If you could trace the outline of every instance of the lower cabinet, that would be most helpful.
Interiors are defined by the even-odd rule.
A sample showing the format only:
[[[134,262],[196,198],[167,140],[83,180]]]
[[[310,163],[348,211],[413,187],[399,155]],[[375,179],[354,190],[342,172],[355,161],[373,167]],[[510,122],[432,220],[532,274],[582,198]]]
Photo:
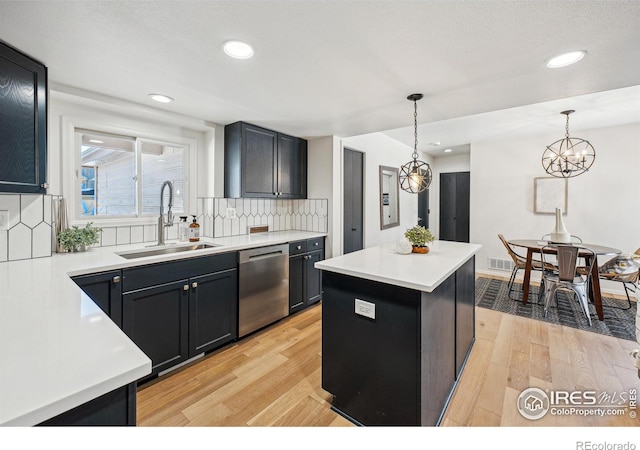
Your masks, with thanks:
[[[321,276],[322,272],[314,267],[315,263],[324,259],[324,238],[317,238],[291,242],[289,250],[290,257],[289,261],[290,313],[294,313],[320,301],[322,294],[322,280]]]
[[[112,391],[47,420],[39,424],[39,426],[136,426],[136,383],[134,382]]]
[[[219,347],[237,338],[237,254],[233,253],[137,267],[123,270],[124,285],[123,292],[123,331],[152,359],[152,373],[139,382],[143,382],[199,354]]]
[[[237,273],[236,268],[224,271],[196,277],[190,279],[189,319],[189,357],[211,350],[231,341],[237,337],[237,318],[238,306]]]
[[[188,359],[188,310],[189,290],[188,279],[177,281],[141,289],[123,294],[123,330],[152,361],[152,372],[149,377],[154,376],[163,371]]]
[[[122,327],[122,286],[121,282],[122,272],[121,270],[110,271],[86,275],[78,276],[72,278],[75,282],[121,329]]]

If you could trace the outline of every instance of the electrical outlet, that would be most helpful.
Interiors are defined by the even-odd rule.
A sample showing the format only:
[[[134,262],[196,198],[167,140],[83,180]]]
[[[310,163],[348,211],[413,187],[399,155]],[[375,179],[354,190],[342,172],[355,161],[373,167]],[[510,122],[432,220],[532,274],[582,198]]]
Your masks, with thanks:
[[[236,209],[231,207],[228,207],[226,210],[226,217],[230,219],[232,219],[236,218]]]
[[[8,230],[9,215],[9,211],[7,210],[0,210],[0,231],[4,231]]]
[[[375,320],[375,304],[356,298],[355,301],[355,313]]]

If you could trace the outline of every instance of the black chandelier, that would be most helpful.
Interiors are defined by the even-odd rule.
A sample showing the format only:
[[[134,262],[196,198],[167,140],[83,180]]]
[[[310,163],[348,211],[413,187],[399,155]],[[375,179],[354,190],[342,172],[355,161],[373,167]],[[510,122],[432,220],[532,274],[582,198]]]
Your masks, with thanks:
[[[432,178],[432,172],[430,166],[425,162],[418,160],[417,143],[417,101],[423,98],[423,94],[410,94],[407,99],[414,102],[414,150],[412,156],[413,160],[405,164],[400,167],[399,183],[402,190],[411,193],[419,193],[425,191],[430,185]]]
[[[569,116],[574,110],[560,112],[566,116],[566,130],[565,137],[547,146],[542,156],[542,165],[546,172],[555,177],[568,178],[578,176],[589,170],[595,159],[595,151],[592,145],[586,140],[579,138],[574,138],[569,136]]]

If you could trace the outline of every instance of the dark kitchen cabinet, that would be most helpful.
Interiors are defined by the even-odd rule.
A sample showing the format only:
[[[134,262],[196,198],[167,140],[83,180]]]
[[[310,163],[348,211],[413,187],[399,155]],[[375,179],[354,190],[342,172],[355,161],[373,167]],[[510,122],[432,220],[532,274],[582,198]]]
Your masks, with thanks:
[[[121,387],[60,414],[39,424],[40,426],[135,426],[137,421],[136,412],[136,382]]]
[[[189,280],[185,279],[168,283],[160,284],[131,292],[123,293],[123,330],[129,337],[152,361],[152,373],[148,376],[153,377],[159,373],[188,359],[188,330],[189,320],[188,316]]]
[[[152,374],[139,381],[143,382],[199,354],[219,347],[237,338],[237,253],[215,255],[123,269],[123,331],[152,359]]]
[[[237,338],[237,314],[238,306],[237,271],[235,268],[223,271],[191,278],[190,282],[189,317],[189,357],[214,349]]]
[[[31,193],[46,193],[47,158],[47,67],[41,63],[0,41],[0,192]]]
[[[290,313],[294,313],[320,301],[322,296],[322,284],[321,271],[313,266],[315,263],[324,259],[324,238],[315,238],[311,239],[291,242],[289,250],[290,257],[289,259]]]
[[[307,141],[303,139],[242,122],[236,122],[225,127],[225,197],[229,198],[250,197],[302,199],[307,197]]]
[[[122,327],[122,297],[121,270],[120,270],[77,276],[72,278],[74,281],[121,329]]]

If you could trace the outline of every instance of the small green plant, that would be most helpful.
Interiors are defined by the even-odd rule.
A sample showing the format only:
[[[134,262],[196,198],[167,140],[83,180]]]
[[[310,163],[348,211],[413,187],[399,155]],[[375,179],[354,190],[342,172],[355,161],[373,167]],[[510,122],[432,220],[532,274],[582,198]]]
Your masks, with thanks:
[[[422,226],[417,225],[413,227],[408,229],[407,229],[404,235],[414,246],[419,246],[421,247],[435,240],[435,239],[430,230]]]
[[[88,247],[99,242],[99,233],[103,230],[100,228],[94,227],[92,222],[89,222],[83,229],[76,226],[71,227],[64,230],[59,234],[58,239],[62,248],[69,252],[76,252]]]

